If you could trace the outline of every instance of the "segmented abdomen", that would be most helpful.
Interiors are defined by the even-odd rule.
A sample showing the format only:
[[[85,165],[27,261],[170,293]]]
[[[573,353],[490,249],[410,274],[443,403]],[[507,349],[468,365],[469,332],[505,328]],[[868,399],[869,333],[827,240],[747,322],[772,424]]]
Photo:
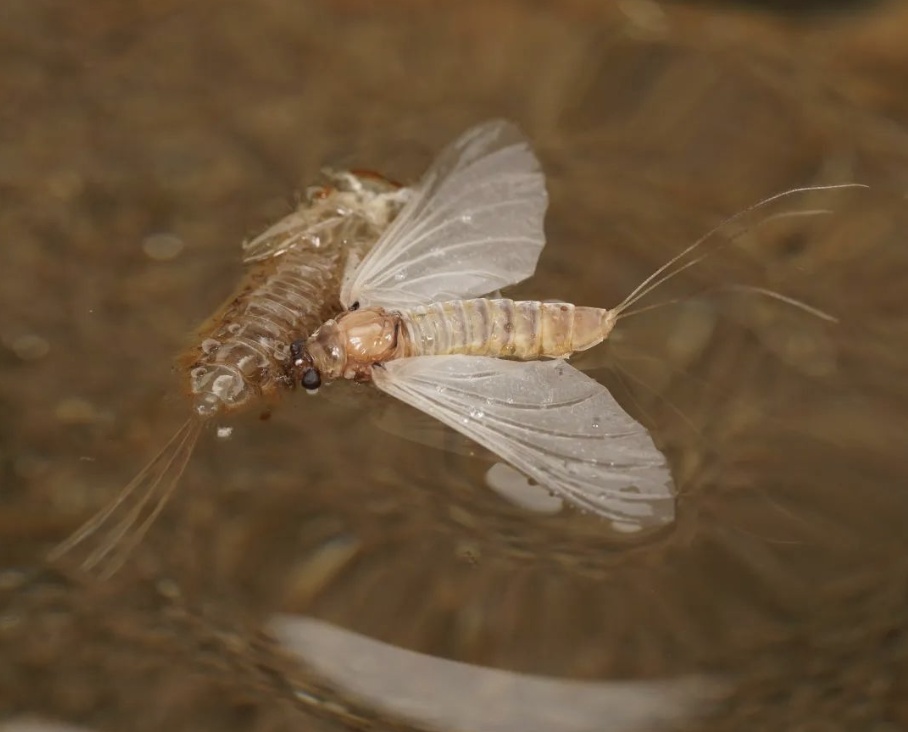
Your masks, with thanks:
[[[607,336],[613,324],[607,309],[579,307],[566,303],[550,303],[535,301],[516,301],[504,299],[474,299],[437,303],[401,312],[402,330],[402,356],[461,354],[511,358],[519,360],[530,360],[542,357],[562,357],[594,346]]]
[[[337,309],[342,264],[350,254],[360,257],[368,251],[399,209],[401,201],[393,184],[364,181],[351,174],[338,174],[337,182],[354,182],[353,191],[324,192],[246,246],[249,271],[238,292],[199,330],[199,343],[183,357],[197,414],[208,417],[223,411],[237,410],[290,384],[287,374],[290,343],[305,337]]]
[[[196,398],[196,409],[202,416],[222,410],[239,408],[249,400],[267,393],[282,380],[291,340],[316,328],[333,304],[324,297],[337,279],[339,252],[335,247],[326,251],[310,250],[289,252],[264,266],[271,270],[258,282],[252,282],[234,298],[224,313],[216,318],[200,342],[195,360],[189,367],[190,389]]]

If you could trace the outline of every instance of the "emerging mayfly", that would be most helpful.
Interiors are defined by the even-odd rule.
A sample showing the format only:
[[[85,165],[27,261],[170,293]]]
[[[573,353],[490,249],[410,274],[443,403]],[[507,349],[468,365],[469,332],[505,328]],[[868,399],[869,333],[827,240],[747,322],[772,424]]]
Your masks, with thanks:
[[[103,576],[115,572],[157,517],[185,469],[204,423],[214,417],[266,405],[295,384],[288,376],[290,344],[302,334],[309,333],[336,309],[341,272],[349,257],[362,258],[395,216],[412,191],[369,172],[326,172],[327,184],[308,189],[305,201],[295,211],[243,245],[247,273],[234,295],[199,329],[197,344],[179,359],[193,403],[193,414],[178,430],[162,451],[118,494],[117,498],[53,551],[50,558],[55,559],[96,537],[80,566]]]
[[[767,199],[728,220],[659,269],[613,310],[572,305],[477,298],[532,276],[545,241],[542,224],[548,200],[541,168],[523,135],[509,122],[493,121],[472,128],[444,150],[415,188],[399,187],[374,174],[334,173],[327,186],[312,189],[301,208],[243,246],[249,271],[238,291],[203,328],[197,345],[182,359],[195,411],[166,446],[107,507],[52,552],[56,558],[99,535],[81,566],[107,576],[120,566],[160,512],[188,462],[203,423],[210,418],[257,405],[298,384],[313,392],[322,382],[344,377],[369,382],[480,443],[555,493],[578,506],[609,518],[659,525],[673,520],[674,492],[666,462],[643,427],[626,414],[605,388],[566,363],[564,358],[602,342],[629,307],[671,277],[707,255],[677,263],[707,240],[726,233],[747,214],[797,194],[854,186],[832,186],[795,189]],[[763,219],[828,212],[795,210]]]
[[[620,522],[656,527],[674,519],[675,497],[671,473],[647,431],[620,407],[607,389],[563,360],[604,341],[627,309],[675,274],[699,261],[702,256],[665,272],[707,238],[698,241],[648,278],[614,309],[581,307],[570,304],[477,297],[531,277],[544,244],[543,220],[548,198],[539,164],[519,130],[505,122],[493,122],[470,130],[442,154],[391,225],[361,263],[347,268],[341,292],[342,313],[327,321],[306,340],[292,344],[293,376],[311,393],[327,382],[342,378],[366,382],[437,419],[484,446],[546,488],[580,508]],[[758,204],[750,210],[799,192],[854,186],[844,185],[787,191]],[[797,210],[796,215],[824,212]]]

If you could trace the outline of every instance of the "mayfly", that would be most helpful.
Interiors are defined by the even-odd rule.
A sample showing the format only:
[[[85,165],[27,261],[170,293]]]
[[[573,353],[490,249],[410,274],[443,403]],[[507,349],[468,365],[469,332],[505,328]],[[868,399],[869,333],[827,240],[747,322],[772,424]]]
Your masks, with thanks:
[[[657,526],[674,520],[676,491],[666,461],[646,429],[623,410],[607,389],[566,362],[567,357],[603,342],[632,305],[705,255],[679,263],[711,235],[699,240],[643,281],[625,300],[612,309],[558,303],[481,297],[532,276],[544,244],[543,219],[548,199],[539,163],[519,131],[506,122],[493,122],[472,129],[442,153],[402,210],[363,260],[348,267],[341,290],[342,311],[292,347],[292,376],[311,393],[327,382],[343,378],[367,383],[431,416],[482,445],[544,487],[579,508],[625,524]],[[747,212],[800,192],[856,187],[847,184],[790,190],[754,205]],[[829,213],[801,210],[790,214]]]
[[[288,375],[290,345],[302,333],[309,333],[336,308],[341,273],[348,258],[361,258],[376,241],[410,195],[412,190],[367,171],[341,172],[327,171],[325,184],[311,187],[299,208],[242,246],[247,273],[237,290],[199,330],[195,345],[178,360],[192,400],[193,413],[158,454],[118,494],[117,498],[51,552],[51,561],[84,544],[88,547],[80,566],[86,571],[108,577],[119,568],[159,514],[186,467],[203,425],[212,418],[266,405],[295,385]],[[95,536],[94,547],[86,541]]]
[[[748,213],[795,194],[849,186],[798,188],[768,198],[728,220],[660,268],[613,310],[558,303],[522,302],[481,297],[532,276],[545,241],[543,221],[548,199],[540,166],[523,134],[507,121],[492,121],[473,127],[445,149],[414,188],[399,187],[374,174],[334,173],[328,185],[311,190],[304,205],[243,247],[249,271],[240,289],[203,328],[198,344],[182,359],[195,411],[164,448],[104,509],[51,553],[58,558],[95,535],[102,536],[81,567],[107,576],[117,570],[160,512],[189,460],[203,423],[210,418],[257,405],[298,384],[314,392],[322,382],[344,377],[368,382],[477,441],[568,502],[606,517],[665,524],[675,516],[671,473],[647,431],[630,417],[602,386],[563,360],[604,340],[628,308],[675,274],[703,259],[704,254],[680,264],[684,257]]]

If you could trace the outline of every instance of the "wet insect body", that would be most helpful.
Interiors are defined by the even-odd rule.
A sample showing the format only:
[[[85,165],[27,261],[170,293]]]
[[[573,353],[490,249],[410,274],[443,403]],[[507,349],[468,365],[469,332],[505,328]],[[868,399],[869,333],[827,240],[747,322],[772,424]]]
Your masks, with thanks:
[[[635,302],[706,254],[681,262],[696,248],[747,213],[798,194],[838,188],[834,186],[792,190],[764,200],[726,222],[655,272],[614,309],[545,302],[524,302],[479,297],[532,276],[545,241],[542,223],[547,201],[543,175],[527,141],[512,124],[496,121],[472,128],[443,152],[393,223],[359,265],[346,271],[340,297],[344,310],[292,349],[293,375],[310,392],[337,378],[367,381],[478,442],[547,489],[576,506],[626,525],[660,526],[674,519],[676,493],[670,470],[646,429],[623,410],[607,389],[565,362],[566,357],[602,342]],[[775,213],[776,218],[829,211],[800,211]]]
[[[859,186],[821,186],[787,191],[764,200],[724,222],[648,277],[613,309],[482,297],[532,276],[545,241],[543,220],[548,201],[540,165],[520,131],[507,121],[493,121],[473,127],[444,150],[415,188],[398,188],[377,176],[335,174],[331,186],[310,192],[307,204],[243,247],[250,270],[238,293],[204,326],[198,345],[183,358],[195,414],[113,502],[54,552],[59,557],[95,534],[103,539],[82,566],[106,574],[116,570],[162,508],[191,455],[201,425],[207,418],[258,404],[297,384],[315,392],[322,383],[341,378],[367,381],[483,445],[547,489],[576,506],[616,521],[659,527],[674,520],[676,493],[670,470],[646,429],[623,410],[606,388],[563,360],[604,340],[627,309],[667,280],[706,256],[684,259],[705,242],[749,230],[741,224],[744,216],[800,194]],[[764,219],[830,212],[800,210],[778,212]]]
[[[394,359],[424,356],[467,355],[526,360],[545,358],[564,358],[602,343],[614,326],[616,316],[607,309],[577,306],[567,303],[475,298],[438,303],[395,312],[381,308],[359,309],[344,313],[338,319],[326,321],[308,341],[307,351],[322,379],[344,378],[370,381],[373,365]]]

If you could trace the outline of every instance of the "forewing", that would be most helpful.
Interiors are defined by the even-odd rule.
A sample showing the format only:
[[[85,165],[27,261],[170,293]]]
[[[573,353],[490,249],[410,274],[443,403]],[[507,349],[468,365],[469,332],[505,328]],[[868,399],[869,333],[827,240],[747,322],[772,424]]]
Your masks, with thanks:
[[[484,446],[545,487],[580,508],[617,521],[637,524],[647,528],[667,523],[674,518],[673,482],[667,464],[644,427],[629,416],[602,385],[562,361],[517,362],[484,357],[455,355],[418,357],[390,361],[372,372],[376,387],[432,416]]]
[[[439,301],[479,296],[531,277],[545,242],[543,224],[547,201],[544,178],[538,161],[522,133],[510,122],[496,120],[474,127],[446,148],[432,165],[406,205],[361,264],[345,278],[340,297],[346,308],[357,302],[364,307],[405,307]]]

